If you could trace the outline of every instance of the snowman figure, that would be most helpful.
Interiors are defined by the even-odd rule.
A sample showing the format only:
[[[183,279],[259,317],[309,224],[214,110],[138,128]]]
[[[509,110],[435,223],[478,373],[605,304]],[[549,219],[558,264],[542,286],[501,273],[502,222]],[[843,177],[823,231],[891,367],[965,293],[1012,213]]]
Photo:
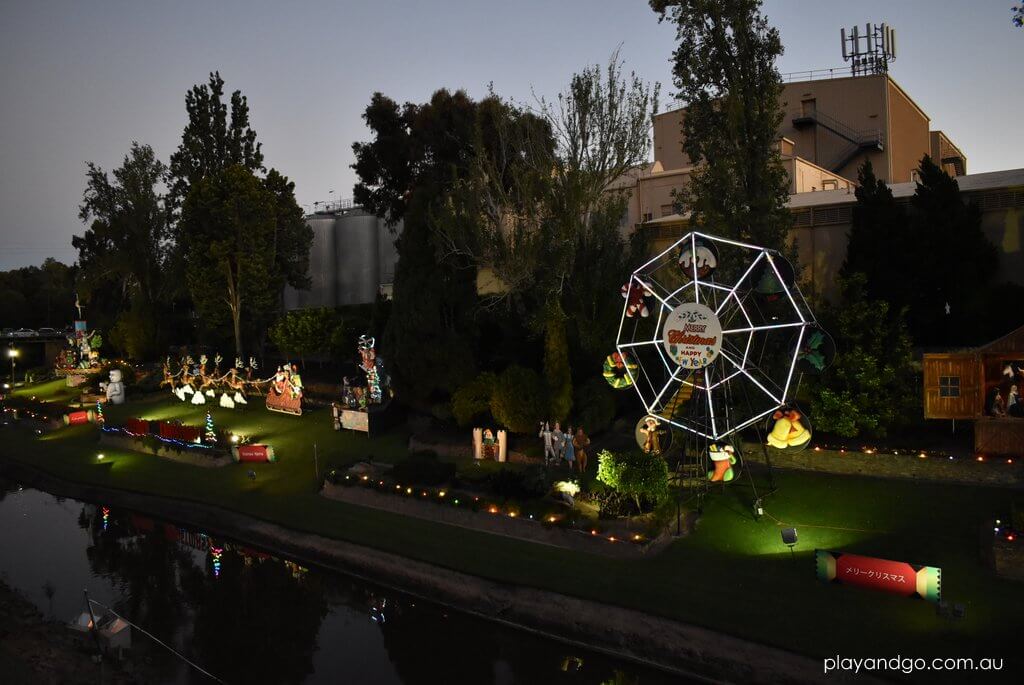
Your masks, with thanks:
[[[105,394],[108,402],[115,405],[122,405],[125,401],[125,387],[123,380],[122,371],[119,369],[111,369],[109,373],[109,381],[106,385],[105,390]]]

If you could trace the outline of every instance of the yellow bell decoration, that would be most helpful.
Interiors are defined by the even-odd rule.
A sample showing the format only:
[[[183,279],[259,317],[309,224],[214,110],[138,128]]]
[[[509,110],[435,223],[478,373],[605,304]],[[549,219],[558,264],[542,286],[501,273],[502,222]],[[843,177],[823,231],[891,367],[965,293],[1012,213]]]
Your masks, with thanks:
[[[773,414],[774,424],[767,438],[768,445],[781,449],[794,448],[801,448],[811,440],[811,431],[806,428],[801,421],[802,416],[798,411],[791,409],[784,411],[777,411]]]

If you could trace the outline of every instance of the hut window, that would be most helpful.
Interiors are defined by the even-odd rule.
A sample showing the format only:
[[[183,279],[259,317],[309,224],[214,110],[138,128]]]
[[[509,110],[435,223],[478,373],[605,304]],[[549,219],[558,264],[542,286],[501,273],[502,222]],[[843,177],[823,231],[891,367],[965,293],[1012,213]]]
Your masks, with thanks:
[[[939,379],[939,396],[945,398],[956,398],[960,397],[960,376],[941,376]]]

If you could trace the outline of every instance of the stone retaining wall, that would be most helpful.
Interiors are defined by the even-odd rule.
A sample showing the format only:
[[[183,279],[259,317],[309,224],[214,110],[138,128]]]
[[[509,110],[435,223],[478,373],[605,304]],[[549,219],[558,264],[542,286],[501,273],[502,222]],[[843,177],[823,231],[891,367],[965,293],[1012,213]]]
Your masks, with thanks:
[[[664,532],[656,539],[641,545],[626,539],[631,533],[624,529],[620,532],[616,530],[612,534],[623,537],[614,542],[607,539],[608,533],[596,536],[556,526],[545,525],[538,521],[511,517],[504,513],[492,514],[384,493],[357,485],[344,486],[325,483],[321,494],[328,498],[421,519],[548,545],[616,558],[639,558],[660,552],[671,540],[671,536]]]
[[[209,468],[222,467],[233,463],[232,457],[221,453],[214,456],[207,451],[191,450],[185,448],[179,451],[168,447],[160,447],[155,452],[145,447],[141,441],[130,437],[100,431],[100,444],[127,450],[152,454],[161,458],[200,467]]]
[[[769,447],[768,456],[773,467],[778,468],[875,477],[1019,488],[1024,486],[1024,458],[1014,459],[1009,464],[1005,458],[989,458],[982,462],[960,457],[954,459],[932,456],[921,458],[917,455],[882,453],[867,454],[859,451],[816,450],[809,448],[801,452],[784,452]],[[764,451],[760,445],[745,442],[743,454],[744,459],[757,463],[765,463]]]

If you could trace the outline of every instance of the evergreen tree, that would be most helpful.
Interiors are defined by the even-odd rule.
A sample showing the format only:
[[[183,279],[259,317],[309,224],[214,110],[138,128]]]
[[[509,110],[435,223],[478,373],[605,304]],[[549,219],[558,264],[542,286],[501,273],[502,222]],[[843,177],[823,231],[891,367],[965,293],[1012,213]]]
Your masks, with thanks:
[[[240,165],[252,172],[264,171],[261,144],[256,141],[256,132],[250,127],[248,102],[238,89],[230,96],[230,112],[224,100],[224,82],[218,71],[210,73],[208,84],[196,85],[186,93],[186,108],[188,119],[179,148],[170,158],[170,173],[172,180],[170,197],[174,206],[178,206],[185,200],[191,187],[199,181],[235,165]]]
[[[788,209],[789,181],[777,148],[779,126],[783,116],[780,101],[783,83],[774,62],[784,53],[778,32],[761,13],[761,0],[650,0],[651,7],[664,19],[676,24],[678,45],[673,56],[673,74],[678,98],[685,104],[683,149],[696,166],[680,200],[692,213],[691,224],[715,233],[784,251],[792,218]]]
[[[547,317],[547,328],[545,332],[544,357],[544,378],[547,395],[550,420],[564,421],[568,418],[573,402],[573,389],[566,334],[565,320],[562,316]]]
[[[181,246],[185,253],[187,285],[197,311],[208,325],[230,324],[234,339],[236,356],[243,357],[243,320],[266,315],[278,305],[282,280],[275,277],[275,258],[273,248],[277,225],[276,198],[253,173],[239,164],[199,181],[193,186],[182,208],[181,233],[188,238]]]
[[[902,310],[892,310],[887,301],[868,298],[864,274],[854,273],[840,281],[841,301],[827,306],[820,312],[822,323],[837,341],[837,358],[822,376],[810,378],[811,412],[816,429],[845,437],[870,436],[879,438],[920,412],[920,382],[915,376],[912,364],[912,345]]]
[[[988,299],[999,265],[999,252],[982,231],[980,209],[961,195],[957,181],[939,167],[926,155],[920,162],[917,189],[911,200],[912,213],[911,224],[912,244],[906,247],[909,279],[903,288],[909,295],[908,322],[916,343],[924,345],[975,345],[986,342],[977,335],[994,303]]]
[[[403,220],[402,234],[396,242],[399,258],[395,271],[393,303],[383,339],[382,350],[391,365],[394,384],[410,400],[429,401],[449,392],[474,374],[473,344],[475,328],[472,317],[476,304],[476,272],[470,263],[442,257],[434,216],[450,187],[466,174],[474,133],[476,105],[465,93],[438,90],[428,103],[400,105],[379,93],[374,95],[363,116],[373,135],[372,141],[352,145],[357,158],[353,167],[360,178],[354,189],[355,201],[393,225]]]
[[[87,163],[87,184],[79,214],[81,220],[90,224],[82,236],[73,236],[72,243],[79,253],[79,293],[101,320],[112,326],[111,337],[123,351],[136,358],[149,358],[157,353],[167,312],[165,301],[167,286],[165,267],[168,261],[169,213],[166,198],[158,188],[167,181],[167,166],[156,158],[152,148],[134,142],[121,167],[112,171],[113,179],[102,169],[93,163]]]
[[[857,201],[852,210],[851,230],[848,236],[847,254],[840,271],[841,277],[850,278],[855,273],[863,273],[866,294],[869,298],[887,300],[898,309],[910,304],[906,288],[908,261],[914,257],[908,216],[904,207],[896,202],[888,185],[875,176],[871,162],[867,160],[858,172],[858,186],[855,191]]]

